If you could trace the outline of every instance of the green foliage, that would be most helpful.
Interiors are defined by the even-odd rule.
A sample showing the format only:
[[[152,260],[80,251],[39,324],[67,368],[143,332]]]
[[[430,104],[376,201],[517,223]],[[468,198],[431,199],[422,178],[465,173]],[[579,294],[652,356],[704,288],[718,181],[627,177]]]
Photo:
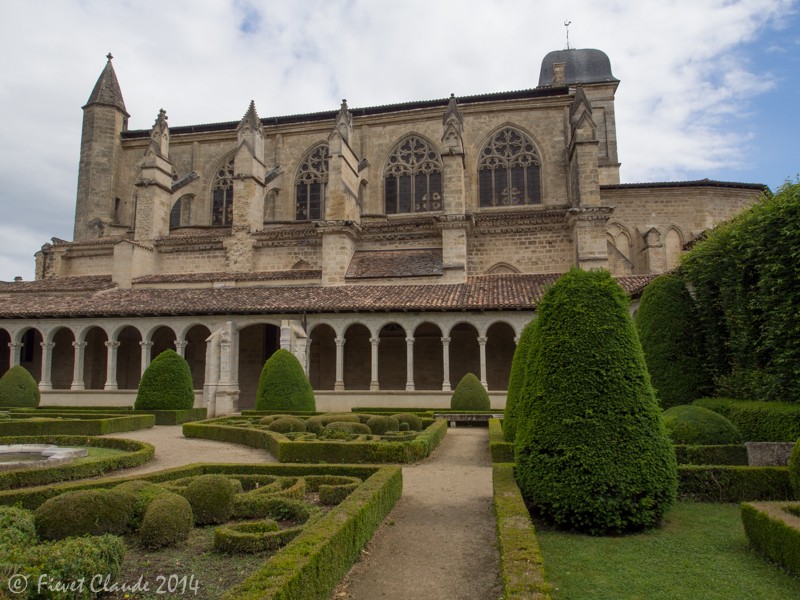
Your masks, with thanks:
[[[304,420],[295,417],[287,416],[273,420],[268,426],[269,430],[281,433],[296,432],[302,432],[306,431],[306,425]]]
[[[194,396],[191,372],[188,363],[173,350],[167,349],[159,354],[148,366],[142,375],[133,409],[140,410],[187,410],[192,408],[194,403]]]
[[[256,409],[263,410],[315,411],[315,400],[313,390],[308,379],[296,357],[286,349],[279,349],[266,361],[262,370],[256,397]]]
[[[535,321],[533,319],[524,327],[515,350],[510,371],[506,403],[502,426],[506,442],[514,443],[516,434],[518,419],[517,409],[519,405],[519,397],[524,387],[526,370],[528,362],[528,355],[530,348],[535,342]]]
[[[28,546],[38,542],[33,513],[29,510],[10,506],[0,506],[0,552],[2,552],[2,547],[8,545]]]
[[[37,534],[43,540],[57,540],[75,536],[113,534],[124,534],[129,528],[133,514],[134,497],[130,494],[114,490],[92,489],[65,493],[47,500],[34,511]]]
[[[15,407],[34,408],[38,407],[40,400],[40,392],[37,383],[28,371],[23,367],[17,365],[9,369],[0,379],[0,407]]]
[[[717,398],[704,398],[696,401],[692,404],[707,408],[722,415],[735,425],[746,441],[761,441],[792,442],[800,437],[800,404],[781,402],[763,402]]]
[[[790,482],[796,498],[800,499],[800,439],[795,444],[791,453],[788,466],[789,470]]]
[[[636,530],[656,526],[674,501],[676,485],[675,456],[665,430],[650,382],[636,330],[629,314],[627,296],[608,272],[574,269],[560,278],[545,294],[538,307],[538,336],[518,410],[520,416],[515,442],[516,476],[520,489],[534,511],[558,526],[598,534]]]
[[[730,222],[715,229],[685,257],[681,269],[684,276],[693,289],[698,309],[698,325],[702,327],[706,342],[706,352],[717,386],[717,394],[762,400],[800,401],[800,321],[797,317],[797,308],[800,304],[800,281],[796,266],[800,261],[800,181],[782,185],[774,196],[765,196],[759,203]]]
[[[152,427],[155,422],[155,417],[151,414],[111,414],[66,412],[62,413],[48,410],[31,413],[11,412],[11,418],[0,422],[0,436],[8,435],[29,436],[56,435],[101,435],[125,432]]]
[[[709,385],[709,378],[703,367],[702,356],[702,339],[697,324],[696,310],[694,302],[683,281],[675,274],[665,274],[652,281],[643,292],[635,320],[646,362],[660,405],[665,408],[689,403],[701,396]]]
[[[399,431],[399,422],[396,418],[389,416],[384,416],[376,415],[369,419],[366,424],[373,434],[378,435],[383,435],[388,432],[393,431]]]
[[[726,418],[715,412],[700,406],[690,405],[672,406],[664,412],[662,416],[669,436],[674,444],[691,445],[718,445],[737,444],[743,442],[742,437],[737,428]]]
[[[772,562],[776,563],[796,576],[800,576],[800,519],[797,515],[800,510],[800,503],[746,503],[741,506],[742,522],[744,526],[745,533],[751,546],[758,552]]]
[[[495,464],[492,469],[493,479],[493,497],[503,589],[503,599],[508,600],[549,600],[551,587],[546,580],[542,556],[537,542],[535,530],[526,506],[519,489],[514,479],[513,465],[505,464]]]
[[[131,529],[137,529],[141,526],[142,520],[147,509],[151,502],[157,497],[168,492],[162,486],[143,480],[134,480],[125,482],[114,487],[114,490],[132,495],[134,499],[131,521]]]
[[[422,419],[418,416],[414,414],[410,413],[400,413],[391,415],[393,418],[397,419],[401,426],[401,431],[403,422],[408,425],[408,430],[415,431],[422,431]]]
[[[167,492],[155,496],[145,510],[138,533],[138,538],[142,545],[148,548],[157,548],[173,546],[187,539],[194,523],[194,518],[191,506],[188,500],[182,496],[174,493]]]
[[[368,435],[372,433],[370,427],[363,423],[343,422],[335,421],[326,425],[320,435],[321,438],[326,438],[328,433],[335,431],[342,431],[351,434],[363,435],[364,434]]]
[[[500,419],[490,419],[488,423],[489,435],[489,447],[493,463],[514,463],[514,444],[506,441],[504,436],[505,430],[502,426]]]
[[[748,466],[748,454],[746,446],[742,444],[734,445],[674,445],[678,465],[715,465]]]
[[[183,490],[182,494],[190,503],[196,525],[203,525],[215,523],[222,523],[228,520],[232,514],[234,498],[234,491],[227,477],[221,475],[210,474],[197,477]]]
[[[312,417],[306,420],[306,430],[313,433],[320,434],[327,425],[334,422],[347,422],[360,423],[362,422],[358,415],[347,413],[327,413],[325,414]]]
[[[678,493],[681,498],[701,502],[735,502],[765,500],[786,500],[793,498],[788,467],[711,466],[681,465],[678,469],[679,486]]]
[[[490,410],[490,400],[486,390],[475,375],[471,373],[467,373],[458,384],[451,397],[451,409],[467,411],[474,410]]]

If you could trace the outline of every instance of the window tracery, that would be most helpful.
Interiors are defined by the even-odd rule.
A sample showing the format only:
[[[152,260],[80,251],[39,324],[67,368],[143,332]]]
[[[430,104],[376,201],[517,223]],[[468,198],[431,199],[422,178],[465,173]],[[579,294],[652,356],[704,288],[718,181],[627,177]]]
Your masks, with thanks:
[[[541,163],[532,140],[525,134],[511,127],[505,127],[493,135],[481,151],[479,166],[479,194],[481,207],[528,205],[541,203]]]
[[[399,143],[389,155],[384,175],[385,209],[387,214],[434,211],[443,210],[442,185],[442,165],[440,156],[425,139],[415,136],[410,136]]]
[[[310,151],[299,167],[296,183],[296,205],[295,220],[319,220],[323,218],[324,212],[324,201],[328,178],[329,150],[327,144],[321,144]]]
[[[233,187],[234,165],[234,160],[232,157],[228,162],[217,171],[212,187],[212,217],[211,222],[212,226],[231,226],[233,219],[233,209],[234,191]]]

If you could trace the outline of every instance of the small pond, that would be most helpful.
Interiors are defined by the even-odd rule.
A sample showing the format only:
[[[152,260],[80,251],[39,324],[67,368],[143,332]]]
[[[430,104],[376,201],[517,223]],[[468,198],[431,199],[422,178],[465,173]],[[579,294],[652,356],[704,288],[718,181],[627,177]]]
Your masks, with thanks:
[[[0,445],[0,471],[24,468],[46,467],[71,463],[75,458],[88,456],[87,448],[75,448],[59,447],[55,445],[37,444],[13,444],[11,445]]]

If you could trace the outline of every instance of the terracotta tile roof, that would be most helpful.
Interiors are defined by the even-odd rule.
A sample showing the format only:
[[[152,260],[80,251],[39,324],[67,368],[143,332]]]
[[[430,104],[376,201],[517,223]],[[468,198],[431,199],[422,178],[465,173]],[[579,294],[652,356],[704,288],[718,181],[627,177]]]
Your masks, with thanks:
[[[354,253],[346,273],[346,278],[357,279],[407,277],[430,276],[439,276],[443,274],[442,249],[425,249],[382,251],[358,251]]]
[[[666,182],[652,182],[632,183],[601,185],[601,190],[627,189],[648,188],[672,188],[695,187],[712,187],[749,189],[761,191],[769,189],[767,185],[759,183],[730,182],[713,180],[706,178],[701,180]]]
[[[317,280],[321,278],[322,270],[300,269],[265,272],[214,272],[196,273],[164,274],[145,276],[134,279],[133,284],[188,283],[197,283],[221,281],[254,281],[297,280]]]
[[[31,281],[9,282],[0,282],[0,293],[41,293],[64,292],[88,292],[111,289],[115,286],[110,275],[99,275],[95,276],[75,276]]]
[[[111,290],[100,293],[78,295],[50,294],[7,294],[0,296],[0,318],[89,317],[123,317],[196,314],[216,315],[241,314],[360,312],[486,310],[511,310],[532,309],[548,285],[557,279],[558,275],[503,274],[472,277],[462,284],[404,285],[368,285],[327,287],[317,286],[267,286],[232,288]],[[636,295],[653,276],[632,276],[619,279],[628,293]]]

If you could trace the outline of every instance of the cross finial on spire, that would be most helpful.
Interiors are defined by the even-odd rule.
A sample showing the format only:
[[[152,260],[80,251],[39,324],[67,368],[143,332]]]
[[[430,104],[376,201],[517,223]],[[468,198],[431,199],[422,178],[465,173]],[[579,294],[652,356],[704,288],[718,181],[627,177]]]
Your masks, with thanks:
[[[106,56],[106,57],[109,62],[113,59],[113,56],[110,51]]]
[[[566,49],[568,50],[570,49],[569,40],[569,26],[571,25],[571,21],[565,19],[564,24],[564,25],[566,29]]]

